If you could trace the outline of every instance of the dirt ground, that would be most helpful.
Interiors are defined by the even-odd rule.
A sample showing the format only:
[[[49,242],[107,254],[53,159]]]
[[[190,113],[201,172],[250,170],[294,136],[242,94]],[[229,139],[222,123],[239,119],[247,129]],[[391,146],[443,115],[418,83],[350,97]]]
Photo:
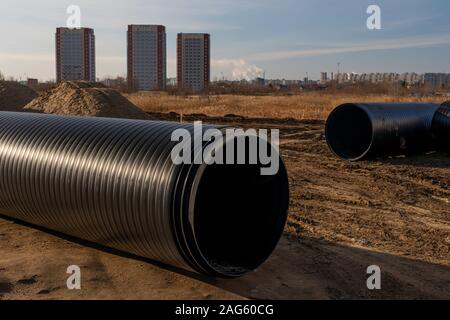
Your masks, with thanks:
[[[116,90],[106,87],[100,83],[81,81],[66,81],[60,83],[55,87],[40,93],[40,95],[22,107],[26,112],[42,112],[50,114],[80,116],[89,116],[119,118],[136,119],[147,119],[148,117],[146,113],[132,103]]]
[[[236,117],[214,118],[198,115],[184,117],[184,121],[201,120],[213,123],[225,123],[246,127],[281,128],[281,150],[290,175],[291,203],[289,220],[280,244],[270,259],[256,271],[239,279],[231,280],[212,279],[169,268],[141,259],[12,221],[0,217],[0,298],[7,299],[251,299],[450,299],[450,156],[434,153],[421,156],[350,163],[335,158],[326,147],[322,121],[259,119],[249,119]],[[66,287],[66,268],[74,263],[82,268],[82,291],[69,291]],[[382,290],[371,291],[366,288],[366,268],[371,265],[378,265],[381,269]],[[156,119],[179,120],[176,114],[151,114]]]
[[[23,111],[23,107],[38,96],[36,92],[30,88],[17,82],[13,81],[6,81],[0,80],[0,111],[7,111],[18,112]]]

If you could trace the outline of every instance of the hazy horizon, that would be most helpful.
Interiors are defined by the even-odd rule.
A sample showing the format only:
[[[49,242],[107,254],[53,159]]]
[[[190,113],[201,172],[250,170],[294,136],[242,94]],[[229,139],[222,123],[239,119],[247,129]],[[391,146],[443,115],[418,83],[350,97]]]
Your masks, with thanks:
[[[421,1],[417,0],[374,1],[350,0],[338,2],[330,0],[311,0],[307,1],[281,0],[276,3],[266,0],[242,1],[233,0],[149,1],[133,0],[112,4],[104,0],[93,2],[85,0],[75,1],[13,1],[7,0],[0,3],[2,15],[0,26],[3,30],[0,51],[0,70],[3,74],[20,79],[30,77],[46,80],[55,79],[55,31],[57,27],[64,26],[69,15],[66,11],[69,5],[78,5],[81,9],[82,26],[94,28],[96,38],[96,52],[97,78],[126,76],[126,32],[128,24],[161,24],[167,27],[167,77],[176,77],[176,33],[181,32],[203,32],[211,34],[212,56],[212,79],[223,76],[230,79],[252,78],[265,72],[267,78],[301,79],[308,73],[310,78],[317,79],[321,71],[337,72],[337,63],[341,62],[341,71],[362,73],[367,72],[450,72],[450,60],[448,54],[450,47],[450,23],[448,19],[449,2],[444,0]],[[366,25],[368,5],[377,4],[381,9],[382,30],[369,30]]]

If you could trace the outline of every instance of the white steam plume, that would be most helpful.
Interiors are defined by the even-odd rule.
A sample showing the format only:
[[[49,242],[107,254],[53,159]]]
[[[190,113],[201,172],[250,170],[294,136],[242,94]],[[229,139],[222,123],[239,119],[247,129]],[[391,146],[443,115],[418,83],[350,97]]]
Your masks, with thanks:
[[[220,78],[224,77],[230,80],[252,80],[259,77],[262,77],[264,72],[263,70],[255,65],[250,64],[246,61],[242,59],[213,59],[212,64],[213,70],[215,77]]]

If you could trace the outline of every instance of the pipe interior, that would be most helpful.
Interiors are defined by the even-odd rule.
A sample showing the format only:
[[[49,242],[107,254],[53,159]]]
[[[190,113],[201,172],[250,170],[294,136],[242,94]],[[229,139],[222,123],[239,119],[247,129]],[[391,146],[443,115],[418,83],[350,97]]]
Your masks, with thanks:
[[[373,137],[372,123],[367,113],[361,108],[352,104],[347,104],[339,107],[333,111],[327,121],[326,130],[326,136],[328,144],[335,154],[344,159],[353,160],[359,159],[365,156],[368,152],[371,146]]]
[[[202,176],[196,195],[194,214],[194,227],[197,244],[202,254],[210,266],[219,273],[230,276],[239,275],[255,269],[267,259],[275,248],[282,234],[287,217],[289,197],[289,190],[286,169],[280,159],[280,168],[277,174],[273,176],[264,176],[260,174],[261,165],[213,165],[207,166]]]

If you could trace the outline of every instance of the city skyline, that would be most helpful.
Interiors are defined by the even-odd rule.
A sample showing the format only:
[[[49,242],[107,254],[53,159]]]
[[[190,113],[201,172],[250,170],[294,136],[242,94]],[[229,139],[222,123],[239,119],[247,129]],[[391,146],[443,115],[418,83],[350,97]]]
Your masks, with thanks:
[[[382,30],[368,30],[366,26],[366,7],[373,2],[349,0],[344,3],[335,3],[329,0],[311,1],[282,0],[275,8],[270,1],[215,1],[197,0],[189,2],[175,0],[169,3],[162,1],[143,1],[131,0],[125,3],[110,5],[105,0],[94,3],[84,0],[74,4],[81,6],[82,26],[93,28],[96,32],[97,58],[97,77],[102,78],[106,76],[126,76],[127,71],[126,27],[130,24],[159,24],[167,26],[167,78],[176,77],[176,34],[180,32],[199,32],[210,33],[213,38],[211,57],[211,79],[225,77],[229,79],[252,78],[265,73],[267,78],[303,79],[308,72],[311,79],[319,79],[321,71],[337,72],[337,63],[341,61],[341,71],[362,73],[379,72],[439,72],[450,73],[450,63],[447,52],[450,48],[450,23],[446,17],[450,5],[449,1],[436,0],[425,2],[416,0],[376,1],[382,11]],[[38,3],[23,0],[20,6],[8,0],[1,6],[4,17],[0,23],[4,30],[14,30],[4,34],[0,51],[0,71],[7,75],[22,79],[29,77],[46,80],[55,79],[54,29],[64,25],[68,17],[66,10],[71,3],[45,0]]]

